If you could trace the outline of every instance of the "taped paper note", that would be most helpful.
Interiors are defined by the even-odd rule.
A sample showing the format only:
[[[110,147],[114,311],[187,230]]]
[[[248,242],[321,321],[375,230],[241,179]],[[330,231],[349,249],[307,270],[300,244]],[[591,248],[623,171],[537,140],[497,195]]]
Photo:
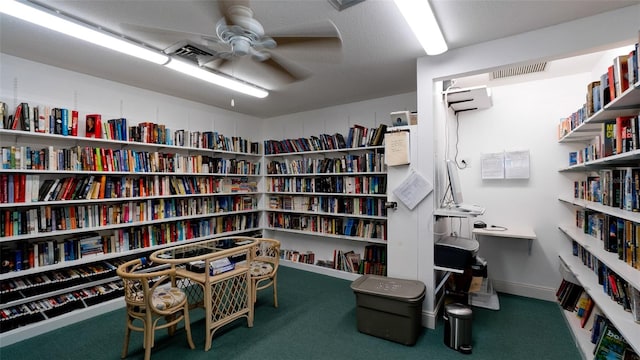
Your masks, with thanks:
[[[433,189],[433,185],[418,173],[412,169],[408,176],[397,188],[393,190],[393,194],[404,204],[411,210],[425,198]]]
[[[410,148],[409,144],[410,136],[410,131],[396,131],[394,132],[389,132],[385,134],[385,161],[388,166],[406,165],[410,163]]]

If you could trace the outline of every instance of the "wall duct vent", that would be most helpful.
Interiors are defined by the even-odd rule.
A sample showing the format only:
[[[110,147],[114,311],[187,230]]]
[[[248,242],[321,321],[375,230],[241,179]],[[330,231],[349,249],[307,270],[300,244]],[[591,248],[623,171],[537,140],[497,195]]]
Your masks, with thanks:
[[[528,74],[542,72],[546,69],[547,62],[541,62],[539,63],[519,66],[498,70],[491,73],[491,80]]]

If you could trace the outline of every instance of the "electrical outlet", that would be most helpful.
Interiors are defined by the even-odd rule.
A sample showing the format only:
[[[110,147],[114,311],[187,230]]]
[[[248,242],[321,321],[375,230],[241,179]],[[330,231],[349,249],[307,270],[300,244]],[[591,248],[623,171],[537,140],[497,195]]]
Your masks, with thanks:
[[[462,158],[460,161],[460,167],[463,168],[469,168],[471,167],[471,163],[469,158]]]

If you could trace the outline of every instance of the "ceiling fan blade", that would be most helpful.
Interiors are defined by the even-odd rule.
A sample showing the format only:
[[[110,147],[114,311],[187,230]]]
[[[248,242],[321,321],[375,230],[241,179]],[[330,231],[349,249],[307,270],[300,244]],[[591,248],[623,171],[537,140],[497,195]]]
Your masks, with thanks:
[[[297,36],[283,36],[281,37],[273,37],[277,44],[277,49],[299,49],[306,49],[322,47],[325,49],[340,49],[342,45],[342,41],[339,37],[307,36],[303,37]]]
[[[276,76],[282,81],[287,83],[291,83],[303,80],[311,76],[311,73],[292,63],[288,62],[283,59],[275,57],[272,53],[270,58],[264,61],[255,63],[264,68],[275,76]]]
[[[264,61],[255,61],[248,57],[244,57],[234,58],[230,61],[218,62],[218,66],[214,69],[229,75],[235,77],[269,88],[275,88],[307,78],[312,74],[310,72],[294,64],[281,59],[275,59],[271,53],[271,58]]]
[[[227,65],[230,61],[230,60],[222,58],[217,58],[201,65],[203,66],[214,70],[223,71],[223,69],[227,67]]]
[[[276,41],[278,49],[306,49],[322,47],[328,50],[336,50],[341,48],[342,42],[339,32],[335,24],[331,20],[324,21],[299,25],[278,31],[268,31],[269,36]]]

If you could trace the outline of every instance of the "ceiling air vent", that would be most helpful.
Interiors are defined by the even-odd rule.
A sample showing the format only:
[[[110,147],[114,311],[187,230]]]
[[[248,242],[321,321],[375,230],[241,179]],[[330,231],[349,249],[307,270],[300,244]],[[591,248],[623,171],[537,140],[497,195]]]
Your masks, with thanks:
[[[491,73],[491,80],[509,77],[541,72],[545,70],[547,63],[545,62],[538,63],[519,66],[498,70]]]
[[[365,1],[363,0],[328,0],[329,3],[333,6],[339,11],[342,11],[361,2]]]
[[[188,59],[194,62],[198,63],[197,56],[212,56],[214,54],[194,44],[187,41],[182,41],[168,48],[164,52],[168,55],[172,55],[178,56],[182,58]]]

